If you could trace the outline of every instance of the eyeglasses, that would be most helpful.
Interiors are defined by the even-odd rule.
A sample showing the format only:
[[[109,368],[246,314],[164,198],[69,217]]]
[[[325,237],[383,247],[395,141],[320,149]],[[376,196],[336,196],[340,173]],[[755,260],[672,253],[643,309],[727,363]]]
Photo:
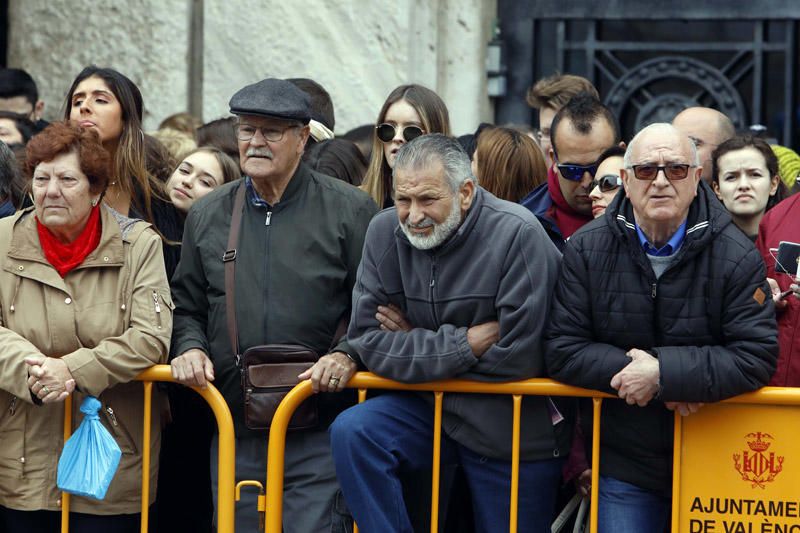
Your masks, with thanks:
[[[635,178],[642,180],[655,180],[659,172],[663,170],[665,177],[669,180],[680,180],[684,179],[688,176],[688,172],[692,165],[687,164],[671,163],[663,166],[645,163],[647,164],[634,165],[630,167],[633,171]]]
[[[385,143],[391,142],[394,138],[397,131],[397,127],[388,123],[384,123],[376,126],[376,132],[379,139]],[[402,135],[405,141],[409,142],[425,133],[420,127],[411,125],[413,126],[407,126],[402,129]]]
[[[592,190],[596,187],[599,187],[600,191],[604,193],[609,192],[618,188],[621,186],[621,180],[620,175],[608,174],[593,180],[590,186],[590,190]]]
[[[262,136],[266,141],[275,142],[280,141],[288,130],[299,127],[299,125],[290,126],[282,129],[263,127],[257,127],[245,124],[239,124],[236,129],[237,138],[242,141],[250,141],[255,135],[257,131],[261,132]]]
[[[584,173],[588,172],[593,177],[595,176],[598,166],[597,162],[588,165],[566,164],[561,164],[556,161],[556,165],[562,177],[572,181],[582,181]]]

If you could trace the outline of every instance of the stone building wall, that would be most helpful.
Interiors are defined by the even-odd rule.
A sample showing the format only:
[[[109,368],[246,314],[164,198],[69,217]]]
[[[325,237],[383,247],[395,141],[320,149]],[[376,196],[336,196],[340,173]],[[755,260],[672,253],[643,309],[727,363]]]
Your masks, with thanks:
[[[201,92],[203,121],[227,115],[229,97],[240,87],[265,77],[310,77],[321,83],[332,95],[336,110],[336,133],[342,133],[355,126],[373,122],[387,94],[399,84],[417,81],[437,91],[449,106],[455,134],[473,131],[479,122],[492,119],[492,106],[486,94],[485,53],[497,0],[362,0],[283,2],[253,0],[10,0],[8,65],[25,68],[35,77],[47,106],[45,115],[51,119],[60,117],[65,94],[74,76],[87,64],[115,67],[136,82],[143,92],[146,108],[145,127],[152,130],[167,115],[187,109],[192,88]],[[199,6],[203,10],[202,53],[202,88],[190,80],[191,14]]]

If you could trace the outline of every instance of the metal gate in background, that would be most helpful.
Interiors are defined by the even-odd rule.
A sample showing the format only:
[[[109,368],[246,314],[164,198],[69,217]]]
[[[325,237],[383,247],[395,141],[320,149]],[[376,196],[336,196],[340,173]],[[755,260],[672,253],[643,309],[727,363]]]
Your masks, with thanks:
[[[797,145],[800,140],[799,123],[797,22],[800,18],[800,0],[753,0],[746,2],[727,0],[672,0],[668,2],[649,0],[498,0],[499,25],[504,46],[507,82],[506,94],[496,99],[496,123],[536,123],[536,116],[525,102],[525,94],[534,81],[557,71],[585,76],[595,84],[603,100],[619,118],[624,138],[628,139],[643,126],[656,121],[669,121],[682,109],[696,105],[713,107],[726,113],[740,130],[754,124],[766,125],[769,136],[788,146]]]

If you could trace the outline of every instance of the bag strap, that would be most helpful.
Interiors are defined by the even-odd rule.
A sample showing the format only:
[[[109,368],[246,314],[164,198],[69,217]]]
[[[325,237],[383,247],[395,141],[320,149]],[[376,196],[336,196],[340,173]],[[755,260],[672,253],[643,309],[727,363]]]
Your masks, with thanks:
[[[237,250],[241,225],[242,214],[244,206],[246,191],[246,185],[242,182],[237,191],[234,202],[226,250],[222,257],[224,264],[224,277],[227,325],[228,332],[230,339],[232,353],[235,357],[237,369],[240,367],[240,355],[235,303],[235,261],[237,257]]]
[[[240,368],[240,361],[241,357],[236,316],[235,299],[235,261],[238,255],[237,251],[243,210],[245,201],[246,188],[243,182],[239,187],[235,197],[228,238],[227,248],[222,258],[224,265],[224,275],[227,327],[231,345],[231,350],[236,360],[237,368]],[[349,315],[346,311],[340,319],[328,352],[333,350],[340,338],[344,336],[347,330],[349,321]]]
[[[582,496],[578,493],[573,496],[555,519],[551,526],[551,533],[560,533],[574,512],[578,510],[583,500]]]

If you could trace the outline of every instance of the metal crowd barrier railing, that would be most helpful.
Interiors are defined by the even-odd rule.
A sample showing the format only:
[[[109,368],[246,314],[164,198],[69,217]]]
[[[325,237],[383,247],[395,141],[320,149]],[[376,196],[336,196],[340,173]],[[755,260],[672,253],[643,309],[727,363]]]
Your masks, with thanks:
[[[219,434],[218,483],[218,499],[216,508],[218,533],[234,533],[234,493],[235,467],[234,430],[231,414],[223,397],[215,387],[210,385],[205,389],[190,387],[208,403],[214,414]],[[169,365],[156,365],[141,373],[135,379],[144,383],[144,411],[142,449],[143,458],[142,479],[141,532],[148,532],[150,473],[150,449],[152,394],[153,382],[176,382],[172,377]],[[69,533],[70,494],[62,492],[61,503],[62,522],[61,529],[62,533]],[[72,426],[72,400],[71,396],[65,400],[64,431],[65,443],[71,434]]]
[[[509,531],[513,533],[517,531],[518,514],[520,417],[522,396],[531,395],[593,398],[593,418],[591,468],[590,532],[597,532],[600,449],[600,415],[603,398],[618,398],[605,393],[565,385],[549,379],[534,379],[505,383],[488,383],[460,380],[448,380],[437,382],[409,385],[382,378],[370,373],[358,372],[346,386],[358,389],[359,402],[365,401],[367,389],[425,391],[434,393],[434,414],[431,515],[431,532],[438,533],[439,485],[439,466],[441,439],[442,401],[444,393],[509,394],[513,400],[512,459]],[[286,433],[289,421],[295,409],[313,393],[310,382],[306,381],[296,386],[284,399],[273,418],[269,437],[265,524],[267,533],[282,533],[282,500],[284,477],[284,457]],[[733,404],[788,405],[800,406],[800,388],[765,387],[757,391],[728,399],[720,403]],[[680,511],[678,506],[681,477],[681,465],[678,459],[682,441],[683,417],[675,411],[674,447],[676,460],[673,467],[672,532],[679,532],[678,518]]]
[[[563,396],[592,398],[594,421],[592,439],[592,480],[590,518],[591,531],[597,531],[597,502],[599,473],[600,413],[603,398],[615,398],[607,394],[565,385],[549,379],[534,379],[504,383],[489,383],[461,380],[446,380],[437,382],[409,385],[382,378],[368,372],[359,372],[348,382],[347,387],[358,389],[359,402],[364,402],[368,389],[423,391],[435,393],[433,443],[431,520],[431,532],[438,533],[439,521],[439,464],[441,448],[441,432],[443,393],[511,394],[513,405],[513,433],[509,532],[516,532],[518,516],[519,467],[521,410],[522,396]],[[296,408],[313,393],[309,380],[296,386],[282,401],[272,421],[269,438],[266,498],[266,533],[282,533],[282,501],[284,478],[284,457],[286,433],[289,421]]]

